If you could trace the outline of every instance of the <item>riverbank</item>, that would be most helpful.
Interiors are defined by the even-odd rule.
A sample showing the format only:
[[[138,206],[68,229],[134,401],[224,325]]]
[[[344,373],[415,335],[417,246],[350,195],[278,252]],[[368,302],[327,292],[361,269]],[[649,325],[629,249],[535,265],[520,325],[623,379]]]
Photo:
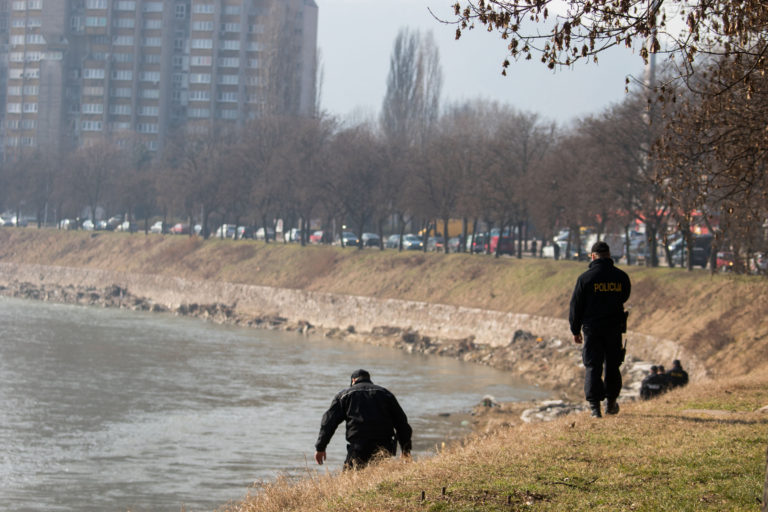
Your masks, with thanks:
[[[536,384],[570,395],[579,394],[578,347],[572,346],[566,320],[570,290],[584,263],[532,259],[494,258],[482,255],[383,252],[319,246],[304,247],[251,241],[203,240],[196,237],[111,233],[67,232],[30,228],[0,230],[0,284],[9,290],[5,293],[47,297],[51,300],[82,301],[103,302],[113,293],[131,297],[135,304],[119,303],[124,307],[148,308],[261,327],[310,330],[428,353],[442,353],[504,368]],[[747,372],[768,367],[768,288],[764,279],[629,266],[633,286],[628,341],[630,359],[668,364],[675,358],[683,360],[694,380]],[[71,287],[72,296],[51,289]]]
[[[768,367],[768,288],[764,279],[659,269],[629,267],[633,286],[626,381],[636,383],[649,361],[667,363],[679,357],[691,372],[692,386],[649,403],[623,403],[621,416],[605,420],[617,430],[590,423],[578,413],[532,429],[521,418],[521,408],[531,404],[483,408],[482,436],[463,445],[471,452],[451,451],[432,460],[404,467],[385,465],[392,474],[315,476],[294,485],[278,480],[255,499],[238,504],[236,510],[316,510],[363,509],[410,510],[411,493],[421,487],[432,510],[479,509],[497,510],[499,498],[514,506],[535,506],[539,509],[655,509],[656,497],[646,495],[645,486],[687,509],[685,499],[700,499],[704,509],[747,509],[746,502],[753,500],[758,455],[765,450],[753,429],[764,427],[765,418],[756,412],[768,386],[760,376]],[[63,232],[29,229],[0,229],[0,286],[4,294],[35,299],[193,315],[212,321],[322,333],[355,341],[392,345],[409,351],[440,354],[503,368],[564,398],[579,400],[582,377],[578,348],[570,342],[566,320],[570,290],[584,263],[477,256],[346,250],[333,247],[299,247],[248,241],[210,240],[175,236]],[[698,498],[685,491],[678,498],[657,487],[657,476],[679,478],[663,469],[665,459],[684,474],[709,482],[715,477],[694,466],[698,450],[728,478],[745,471],[721,445],[728,436],[750,440],[737,451],[750,465],[737,484],[718,484],[711,493],[701,481],[695,486]],[[627,501],[606,501],[599,493],[622,483],[613,477],[593,486],[598,465],[620,474],[628,471],[634,483],[626,491]],[[667,459],[657,453],[687,445],[693,450]],[[489,474],[504,474],[509,484],[485,485]],[[516,473],[519,463],[538,474],[534,481]],[[306,490],[317,491],[317,486],[328,487],[307,507]],[[575,498],[546,490],[561,487],[581,494]],[[428,501],[427,496],[444,487],[443,499]],[[334,494],[350,484],[356,489],[350,496]],[[282,504],[276,509],[263,508],[263,499]],[[466,457],[475,461],[457,474],[452,466],[464,466]],[[606,450],[620,454],[616,463],[604,454]],[[682,436],[695,431],[695,445]],[[750,374],[745,382],[727,376]],[[645,442],[662,431],[662,441]],[[558,480],[549,474],[564,467]],[[507,454],[507,462],[496,459],[495,454]],[[550,441],[562,451],[550,453]],[[383,506],[378,498],[398,505]],[[653,455],[641,455],[638,446]],[[721,410],[739,413],[721,415]]]
[[[768,425],[768,381],[764,375],[754,374],[748,377],[727,378],[705,384],[700,383],[672,391],[660,399],[624,404],[618,416],[594,420],[585,412],[534,425],[519,422],[471,437],[459,445],[451,446],[431,458],[411,464],[396,458],[359,472],[337,473],[309,468],[305,477],[297,480],[282,479],[256,485],[250,497],[223,507],[220,512],[319,512],[364,510],[405,512],[534,510],[539,511],[586,510],[593,511],[640,510],[755,511],[762,507],[766,449],[765,430]]]

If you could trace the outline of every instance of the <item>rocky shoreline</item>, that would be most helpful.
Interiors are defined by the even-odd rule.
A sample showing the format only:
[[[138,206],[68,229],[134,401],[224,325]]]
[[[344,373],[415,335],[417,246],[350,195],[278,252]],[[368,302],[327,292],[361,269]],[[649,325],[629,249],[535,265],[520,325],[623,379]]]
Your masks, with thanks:
[[[35,283],[11,279],[0,285],[0,295],[17,298],[87,306],[116,308],[193,317],[212,322],[264,329],[276,329],[306,334],[313,333],[336,339],[393,347],[411,353],[437,355],[488,366],[509,372],[520,377],[530,383],[552,391],[552,399],[534,403],[498,404],[490,397],[477,406],[473,412],[477,429],[487,430],[501,424],[513,424],[519,421],[529,422],[546,421],[562,415],[586,409],[580,397],[583,373],[579,346],[558,338],[539,336],[521,329],[516,330],[507,344],[494,346],[477,342],[474,336],[455,339],[427,336],[414,329],[395,326],[377,326],[368,331],[359,331],[356,326],[350,325],[345,328],[316,326],[306,320],[297,320],[274,314],[249,314],[238,311],[236,305],[217,302],[204,304],[182,302],[173,308],[149,298],[132,294],[126,287],[114,284],[102,288],[84,285],[46,283]],[[638,396],[640,383],[651,364],[628,355],[622,370],[624,381],[623,400],[633,400]]]

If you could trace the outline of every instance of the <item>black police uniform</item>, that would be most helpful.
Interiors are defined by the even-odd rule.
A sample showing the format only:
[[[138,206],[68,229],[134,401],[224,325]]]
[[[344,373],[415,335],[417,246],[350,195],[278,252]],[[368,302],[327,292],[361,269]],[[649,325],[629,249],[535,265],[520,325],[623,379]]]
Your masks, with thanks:
[[[679,363],[674,365],[673,364],[673,368],[667,371],[666,376],[668,383],[669,387],[672,388],[685,386],[689,382],[689,378],[688,374]]]
[[[641,383],[640,398],[644,400],[647,400],[663,393],[667,391],[667,380],[665,376],[661,374],[652,374],[645,377]]]
[[[398,441],[403,453],[409,453],[411,449],[411,440],[412,430],[407,421],[407,417],[393,394],[383,387],[373,384],[370,379],[361,377],[350,387],[342,391],[335,396],[330,407],[323,416],[319,435],[315,447],[317,451],[324,452],[337,427],[342,421],[346,421],[347,456],[344,467],[361,467],[368,463],[376,453],[382,450],[394,456]]]
[[[621,362],[622,336],[625,320],[623,304],[628,300],[631,290],[630,280],[626,273],[615,267],[612,258],[598,258],[591,262],[588,269],[578,279],[571,298],[569,320],[572,334],[577,335],[584,330],[584,343],[582,351],[582,360],[586,368],[585,393],[587,401],[594,406],[599,404],[603,399],[615,400],[619,395],[622,384],[620,369]],[[605,381],[601,376],[605,364]]]

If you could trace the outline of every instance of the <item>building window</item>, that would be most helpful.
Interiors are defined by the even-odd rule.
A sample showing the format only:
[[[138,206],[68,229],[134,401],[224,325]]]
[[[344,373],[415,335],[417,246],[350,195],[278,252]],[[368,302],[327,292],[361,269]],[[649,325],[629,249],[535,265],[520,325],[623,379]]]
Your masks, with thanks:
[[[238,118],[238,110],[230,109],[227,109],[220,111],[220,118],[222,119],[233,120]]]
[[[152,71],[144,71],[146,72],[141,72],[139,77],[141,81],[154,82],[160,82],[160,72]]]
[[[105,76],[105,70],[102,68],[83,68],[83,79],[103,79]]]
[[[124,63],[128,63],[133,62],[133,53],[121,53],[117,52],[112,54],[112,55],[114,62]]]
[[[120,36],[115,36],[113,39],[113,44],[116,46],[133,46],[134,42],[133,36],[125,35]]]
[[[113,26],[120,28],[135,28],[135,19],[128,17],[116,17],[113,21]]]
[[[219,95],[219,101],[224,102],[237,102],[238,100],[238,93],[236,92],[230,91],[226,91],[224,92],[220,92]]]
[[[206,108],[190,108],[188,111],[188,116],[191,118],[210,118],[210,109]]]
[[[176,19],[184,19],[186,16],[186,6],[183,4],[177,4],[175,7],[175,15]]]
[[[191,48],[196,49],[210,49],[213,47],[213,43],[212,39],[191,39]]]
[[[221,31],[224,32],[239,32],[240,30],[240,24],[238,23],[222,23],[221,27]]]
[[[225,40],[221,42],[221,48],[224,50],[239,50],[240,48],[240,41],[238,40]]]
[[[31,130],[36,129],[37,125],[37,121],[33,119],[24,119],[22,120],[21,121],[20,126],[22,130]]]
[[[193,5],[192,10],[193,8],[193,13],[200,14],[211,14],[215,12],[215,9],[213,4],[198,3],[198,4]]]
[[[132,74],[132,70],[113,70],[111,74],[111,78],[115,80],[132,80],[133,78]]]
[[[193,66],[210,66],[212,63],[212,56],[209,55],[205,56],[190,56],[190,64]]]
[[[136,2],[132,0],[120,0],[115,3],[115,10],[135,11],[136,6]]]
[[[105,27],[107,23],[107,18],[99,16],[86,16],[85,21],[85,27]]]
[[[240,13],[240,6],[238,5],[228,5],[224,7],[224,14],[227,15],[239,15]]]
[[[21,86],[11,86],[7,88],[7,95],[10,96],[18,96],[22,94],[22,90]]]
[[[26,113],[36,113],[38,110],[38,104],[36,103],[24,103],[23,106],[23,112]]]
[[[144,38],[144,46],[151,47],[158,47],[162,46],[162,38],[160,37],[148,37]]]
[[[25,95],[34,96],[39,94],[39,87],[36,85],[25,85],[23,88],[23,94]]]
[[[80,111],[84,114],[103,114],[103,104],[97,103],[92,103],[90,104],[83,104]]]
[[[19,0],[12,2],[12,10],[15,10],[22,11],[26,10],[26,2],[24,1],[17,1]]]
[[[41,10],[42,8],[42,0],[28,0],[27,5],[28,10]]]
[[[161,2],[145,2],[143,6],[143,11],[146,12],[162,12],[163,10],[163,3]]]
[[[86,8],[89,9],[107,9],[107,0],[86,0]]]
[[[160,89],[142,89],[140,92],[140,96],[141,98],[150,99],[158,99],[160,95],[159,90]]]
[[[136,129],[140,133],[158,133],[158,124],[152,123],[137,123]]]
[[[162,29],[162,20],[158,19],[149,19],[144,21],[144,28],[147,29],[151,30],[158,29]]]
[[[113,105],[110,105],[110,114],[117,115],[130,115],[132,110],[131,105],[125,104],[117,104]]]
[[[239,67],[240,63],[239,58],[235,57],[225,57],[217,60],[217,64],[221,67],[231,67],[235,68]]]
[[[207,90],[189,90],[189,101],[210,101],[210,92]]]
[[[207,84],[211,83],[211,74],[205,73],[190,73],[189,78],[189,82],[192,84]]]
[[[161,55],[159,54],[144,54],[144,55],[143,59],[145,64],[160,64],[161,62]]]
[[[21,113],[21,107],[22,109],[21,103],[7,103],[7,112],[10,113]]]
[[[143,106],[139,108],[139,110],[138,114],[142,116],[158,116],[159,114],[159,107],[155,106]]]
[[[95,121],[85,120],[81,122],[81,129],[84,131],[102,131],[102,121]]]
[[[100,97],[103,96],[104,92],[104,88],[99,86],[95,87],[83,87],[83,96],[96,96]]]
[[[218,76],[218,83],[224,85],[239,85],[239,76],[237,75],[223,74]]]
[[[192,29],[198,31],[212,31],[214,26],[214,21],[196,21],[192,23]]]
[[[123,88],[118,87],[111,90],[111,96],[118,98],[132,98],[132,89],[123,87]]]

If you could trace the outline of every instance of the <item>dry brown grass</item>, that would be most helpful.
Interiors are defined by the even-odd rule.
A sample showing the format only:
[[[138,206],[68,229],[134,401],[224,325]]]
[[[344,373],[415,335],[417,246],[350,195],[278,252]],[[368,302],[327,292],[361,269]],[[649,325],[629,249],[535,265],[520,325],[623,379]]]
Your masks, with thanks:
[[[478,435],[429,458],[410,463],[395,458],[359,472],[329,473],[308,469],[306,477],[297,480],[279,479],[256,488],[249,498],[223,508],[225,512],[332,511],[378,511],[603,510],[754,510],[762,493],[768,414],[756,411],[767,404],[768,378],[760,373],[744,377],[702,383],[672,392],[654,401],[624,404],[619,416],[593,420],[582,412],[545,424],[527,424]]]
[[[308,247],[250,241],[213,240],[203,241],[196,237],[111,233],[64,232],[28,228],[24,229],[0,229],[0,261],[100,268],[142,273],[155,273],[195,279],[210,279],[252,284],[386,298],[395,298],[566,318],[571,289],[578,274],[584,270],[584,263],[531,259],[496,258],[484,256],[430,254],[314,246]],[[711,275],[703,271],[689,272],[679,269],[628,267],[633,282],[630,327],[633,331],[675,340],[694,352],[716,374],[728,375],[768,367],[768,289],[765,278],[725,275]]]

